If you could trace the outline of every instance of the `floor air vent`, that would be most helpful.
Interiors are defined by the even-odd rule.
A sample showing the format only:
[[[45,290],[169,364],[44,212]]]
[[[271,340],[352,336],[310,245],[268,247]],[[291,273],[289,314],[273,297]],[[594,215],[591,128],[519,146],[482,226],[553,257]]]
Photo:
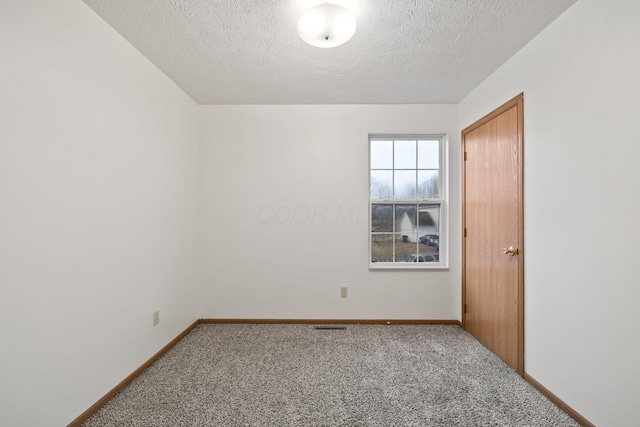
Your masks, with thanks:
[[[329,325],[325,326],[314,326],[314,329],[319,330],[345,330],[347,329],[346,326],[334,326]]]

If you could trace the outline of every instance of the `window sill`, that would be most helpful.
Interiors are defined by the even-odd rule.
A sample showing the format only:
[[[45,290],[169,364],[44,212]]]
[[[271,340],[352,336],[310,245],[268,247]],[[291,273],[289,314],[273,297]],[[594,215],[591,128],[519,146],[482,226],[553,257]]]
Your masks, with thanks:
[[[405,263],[369,263],[369,270],[401,270],[414,271],[418,270],[422,271],[429,270],[449,270],[449,266],[444,263],[412,263],[409,262]],[[428,264],[430,265],[423,265]]]

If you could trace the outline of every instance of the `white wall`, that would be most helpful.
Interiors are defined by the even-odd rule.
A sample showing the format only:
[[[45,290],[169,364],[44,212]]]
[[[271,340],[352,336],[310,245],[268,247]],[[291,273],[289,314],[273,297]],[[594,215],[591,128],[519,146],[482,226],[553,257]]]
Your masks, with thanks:
[[[204,283],[199,315],[206,318],[431,319],[460,319],[460,223],[459,140],[455,105],[342,105],[338,106],[207,106],[202,109],[204,208]],[[368,271],[368,133],[444,133],[449,133],[451,163],[451,269],[447,271],[394,272]],[[349,298],[340,300],[339,286],[348,286]]]
[[[638,129],[640,89],[640,3],[635,0],[580,0],[459,104],[459,124],[462,129],[520,92],[524,92],[525,131],[525,313],[526,371],[589,420],[599,426],[636,426],[640,417],[637,401],[640,378],[640,341],[638,337],[637,316],[640,293],[638,274],[640,230],[640,203],[638,192],[640,185],[640,140]]]
[[[0,7],[0,426],[57,426],[69,423],[195,320],[197,233],[199,225],[199,153],[198,106],[80,1],[2,0]],[[161,325],[152,328],[152,310],[161,309]]]

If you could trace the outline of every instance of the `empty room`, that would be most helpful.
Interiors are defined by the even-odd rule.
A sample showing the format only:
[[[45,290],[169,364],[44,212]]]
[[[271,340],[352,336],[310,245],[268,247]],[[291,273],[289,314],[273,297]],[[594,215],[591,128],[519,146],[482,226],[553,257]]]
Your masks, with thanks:
[[[640,116],[640,3],[636,0],[432,0],[410,1],[364,0],[0,0],[0,426],[433,426],[567,426],[630,427],[639,425],[640,339],[636,328],[640,285],[636,267],[640,259],[640,137],[633,127]]]

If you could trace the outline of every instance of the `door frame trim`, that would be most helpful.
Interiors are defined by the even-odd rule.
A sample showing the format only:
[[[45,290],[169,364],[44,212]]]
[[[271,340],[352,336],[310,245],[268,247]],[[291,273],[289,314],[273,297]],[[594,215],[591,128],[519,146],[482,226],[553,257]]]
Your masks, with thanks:
[[[518,348],[517,353],[517,372],[524,377],[524,260],[525,253],[524,248],[524,110],[524,95],[521,93],[461,131],[462,158],[462,242],[462,326],[466,331],[466,315],[465,311],[466,301],[466,239],[465,235],[466,217],[465,176],[466,135],[512,108],[517,107],[517,159],[518,163],[517,178],[518,182],[517,189],[518,208],[519,212],[518,241],[518,258],[517,311]]]

